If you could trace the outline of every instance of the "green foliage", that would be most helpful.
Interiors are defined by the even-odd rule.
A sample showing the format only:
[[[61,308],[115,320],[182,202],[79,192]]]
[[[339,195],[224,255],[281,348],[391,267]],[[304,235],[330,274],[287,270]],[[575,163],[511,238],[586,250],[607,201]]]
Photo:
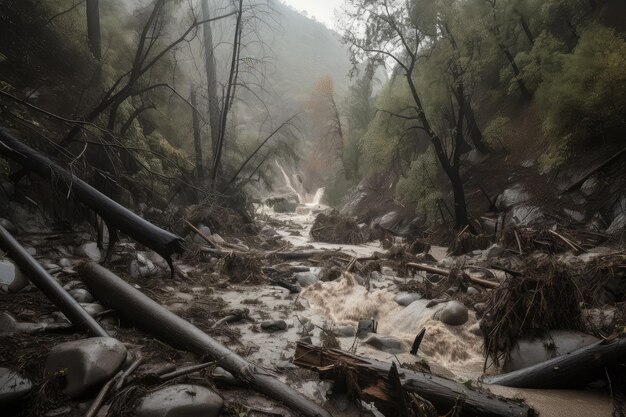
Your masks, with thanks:
[[[487,143],[491,145],[499,145],[505,147],[507,142],[511,135],[510,118],[500,116],[493,119],[486,127],[483,132],[484,137]]]
[[[399,200],[404,204],[413,205],[416,207],[416,215],[420,217],[427,222],[434,222],[437,214],[437,203],[443,196],[438,179],[442,174],[439,164],[433,152],[430,150],[425,153],[417,157],[411,164],[406,177],[402,177],[398,182],[395,190]]]
[[[557,165],[566,161],[571,152],[572,147],[581,144],[585,139],[596,138],[600,141],[620,140],[623,136],[623,130],[626,126],[626,41],[612,30],[602,26],[596,25],[581,33],[579,42],[571,54],[560,54],[561,70],[548,75],[539,90],[537,96],[538,102],[543,111],[544,119],[542,127],[550,146],[550,154],[546,162]]]

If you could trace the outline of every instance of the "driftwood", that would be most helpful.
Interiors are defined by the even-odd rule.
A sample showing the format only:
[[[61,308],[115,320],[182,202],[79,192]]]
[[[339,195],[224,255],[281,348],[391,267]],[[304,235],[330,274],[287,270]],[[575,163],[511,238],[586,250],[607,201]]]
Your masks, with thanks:
[[[448,276],[450,275],[450,270],[445,269],[431,266],[429,265],[409,262],[406,265],[415,269],[424,271],[439,275]],[[490,281],[479,278],[473,277],[469,274],[463,273],[464,278],[468,279],[470,281],[480,285],[487,288],[498,288],[500,284],[497,282]]]
[[[264,370],[242,358],[196,327],[163,307],[105,268],[95,263],[88,263],[80,266],[79,271],[83,280],[95,296],[110,308],[114,308],[119,316],[159,339],[176,347],[207,356],[242,382],[273,399],[281,402],[304,416],[317,417],[331,417],[328,412]]]
[[[399,394],[391,377],[395,375],[391,372],[392,364],[356,356],[336,349],[327,349],[298,342],[293,362],[297,365],[318,372],[321,379],[335,381],[335,389],[347,389],[349,394],[360,396],[367,401],[374,401],[378,409],[386,416],[398,416],[407,414],[403,395]],[[426,373],[397,368],[397,377],[404,392],[416,394],[433,405],[440,415],[446,415],[455,408],[461,417],[529,417],[534,415],[533,409],[520,402],[474,391],[464,385],[451,380]]]
[[[72,324],[81,329],[87,330],[90,335],[106,337],[108,335],[95,319],[90,316],[75,299],[68,294],[63,288],[13,237],[4,227],[0,226],[0,249],[4,250],[7,254],[17,265],[20,269],[29,279],[37,287],[52,301],[69,320]]]
[[[107,226],[110,238],[107,259],[111,256],[113,246],[117,239],[117,230],[121,231],[135,240],[153,250],[165,259],[174,274],[171,256],[175,253],[183,253],[182,244],[184,240],[180,237],[156,226],[130,211],[58,165],[42,154],[29,147],[0,127],[0,154],[11,159],[31,171],[48,180],[56,182],[65,192],[72,193],[76,198],[95,212],[103,219]]]
[[[608,340],[602,340],[564,355],[559,356],[538,364],[501,375],[484,378],[484,382],[496,385],[523,388],[560,388],[581,386],[605,375],[605,367],[612,365],[626,364],[626,336]]]
[[[273,257],[285,260],[307,259],[318,255],[327,256],[332,256],[343,255],[343,253],[338,251],[318,250],[295,251],[291,252],[287,251],[278,251],[274,252],[270,251],[265,252],[251,251],[248,252],[239,250],[234,250],[211,248],[202,246],[200,250],[205,253],[208,253],[216,257],[223,257],[231,254],[242,255],[255,255],[261,257]],[[372,257],[362,258],[366,261]],[[361,257],[356,259],[361,260]]]

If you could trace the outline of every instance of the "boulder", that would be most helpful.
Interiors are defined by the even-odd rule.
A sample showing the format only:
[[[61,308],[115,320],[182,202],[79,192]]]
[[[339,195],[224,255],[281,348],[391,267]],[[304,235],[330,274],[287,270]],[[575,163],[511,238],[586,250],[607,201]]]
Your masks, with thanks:
[[[19,374],[7,368],[0,368],[0,408],[4,408],[14,403],[22,398],[30,392],[32,388],[32,382],[28,379],[23,377]]]
[[[314,284],[318,282],[319,280],[318,276],[315,274],[311,272],[299,272],[294,275],[298,283],[301,287],[306,287]]]
[[[358,325],[357,331],[357,335],[361,337],[365,336],[368,333],[375,333],[377,330],[377,324],[376,320],[359,320]]]
[[[376,349],[389,353],[397,354],[406,351],[405,345],[401,340],[394,337],[388,336],[382,336],[374,334],[364,340],[364,343]]]
[[[30,284],[30,282],[26,277],[20,270],[12,261],[6,260],[0,260],[0,286],[4,287],[10,292],[14,293],[19,291]]]
[[[47,357],[45,368],[45,374],[50,375],[56,374],[65,376],[66,385],[62,392],[72,398],[80,397],[88,391],[109,380],[118,370],[126,360],[127,352],[126,347],[118,340],[108,337],[94,337],[59,344],[52,348]]]
[[[413,302],[422,298],[423,297],[419,294],[415,293],[399,293],[394,299],[394,301],[398,304],[402,306],[407,306]]]
[[[267,332],[279,331],[283,331],[287,329],[287,323],[283,320],[269,320],[271,321],[266,321],[260,324],[261,329]]]
[[[84,289],[77,288],[70,291],[69,292],[69,293],[77,302],[82,303],[90,303],[94,301],[94,298],[92,294],[88,291]]]
[[[223,406],[223,400],[220,396],[210,389],[199,385],[181,384],[179,385],[172,385],[153,392],[144,397],[135,411],[135,417],[219,417]]]
[[[337,337],[354,337],[356,333],[356,331],[354,327],[349,325],[346,325],[342,326],[336,326],[332,328],[332,333]]]
[[[525,227],[533,225],[538,223],[545,219],[545,216],[543,212],[539,207],[527,205],[515,206],[511,212],[511,222],[514,226],[519,227]]]
[[[512,187],[504,190],[502,194],[499,195],[496,201],[496,206],[501,210],[505,210],[514,206],[521,203],[528,201],[531,196],[526,192],[521,184],[517,184]]]
[[[503,369],[506,373],[537,364],[558,356],[568,353],[593,343],[599,340],[593,336],[574,331],[566,330],[551,330],[542,338],[525,338],[518,340],[511,351],[508,359],[505,363]]]
[[[505,249],[497,244],[493,244],[482,252],[482,255],[486,258],[491,258],[498,257],[502,256],[505,252]]]
[[[444,323],[450,325],[461,325],[467,322],[469,317],[468,313],[468,309],[461,303],[457,301],[450,301],[444,305],[441,309],[437,310],[432,318],[439,320]]]
[[[95,262],[99,262],[101,259],[101,253],[98,247],[96,242],[87,242],[78,247],[75,251],[76,255],[86,258],[88,258]]]

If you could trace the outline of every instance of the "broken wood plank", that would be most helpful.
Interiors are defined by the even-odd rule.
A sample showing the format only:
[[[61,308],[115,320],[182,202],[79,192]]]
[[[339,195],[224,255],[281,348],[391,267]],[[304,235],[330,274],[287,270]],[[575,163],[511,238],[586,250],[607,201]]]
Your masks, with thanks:
[[[82,279],[96,297],[105,305],[116,310],[117,314],[140,329],[173,346],[209,357],[243,383],[263,394],[286,405],[304,416],[317,417],[332,417],[329,413],[320,406],[305,397],[261,368],[247,361],[187,321],[176,315],[157,303],[101,265],[91,262],[80,266],[79,269]]]
[[[490,384],[521,388],[561,388],[581,386],[605,375],[605,367],[612,365],[622,364],[626,363],[626,336],[610,339],[602,340],[569,353],[532,366],[504,374],[484,378],[483,381]]]
[[[328,349],[298,342],[293,363],[299,366],[318,372],[321,379],[337,381],[337,389],[345,388],[342,384],[347,371],[351,379],[357,378],[354,382],[361,392],[376,398],[378,410],[387,409],[386,417],[400,415],[403,405],[389,402],[398,401],[397,395],[390,395],[394,391],[389,378],[390,364],[358,356],[336,349]],[[460,417],[530,417],[534,415],[534,410],[525,404],[514,400],[472,390],[463,384],[435,375],[398,368],[397,373],[403,389],[410,393],[415,393],[433,405],[440,415],[446,415],[456,406]]]
[[[449,276],[451,271],[446,269],[434,267],[429,265],[409,262],[406,265],[412,268],[436,274],[445,276]],[[463,276],[468,280],[487,288],[497,288],[501,285],[498,282],[490,281],[475,277],[463,272]]]
[[[66,193],[71,193],[81,202],[99,215],[107,223],[111,237],[116,235],[116,230],[120,231],[153,250],[161,256],[168,262],[173,274],[174,270],[171,257],[175,253],[180,253],[184,251],[182,244],[184,241],[181,237],[160,228],[127,209],[63,168],[42,154],[36,151],[0,127],[0,154],[11,159],[31,171],[46,179],[55,179],[55,183]]]
[[[94,336],[107,337],[107,333],[94,318],[92,318],[74,298],[29,254],[13,237],[5,228],[0,225],[0,249],[4,250],[31,282],[40,289],[61,312],[67,317],[70,322],[78,328],[83,330],[87,330],[90,335]]]

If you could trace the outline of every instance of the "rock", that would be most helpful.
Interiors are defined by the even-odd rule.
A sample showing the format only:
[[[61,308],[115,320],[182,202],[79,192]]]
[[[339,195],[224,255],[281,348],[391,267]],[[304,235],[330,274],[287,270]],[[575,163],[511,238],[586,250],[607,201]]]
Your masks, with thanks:
[[[19,400],[29,393],[32,388],[32,384],[30,380],[21,376],[21,375],[7,368],[0,368],[0,408],[3,408]]]
[[[82,303],[90,303],[94,301],[94,298],[92,294],[88,291],[84,289],[74,289],[70,291],[69,292],[69,293],[77,302]]]
[[[371,270],[370,275],[371,280],[375,281],[379,281],[382,280],[382,274],[378,271],[372,271]]]
[[[209,237],[212,235],[211,229],[209,227],[202,225],[198,225],[198,229],[204,236]],[[196,233],[194,231],[193,236],[193,242],[199,244],[206,244],[206,241]]]
[[[91,316],[93,316],[106,310],[104,306],[102,304],[96,303],[80,303],[80,304],[87,313]]]
[[[16,265],[12,261],[8,260],[0,260],[0,286],[6,286],[9,292],[17,292],[24,288],[30,284],[29,280],[26,277]]]
[[[530,160],[526,160],[522,161],[520,165],[525,168],[533,168],[531,167],[535,166],[536,162],[535,160],[529,159]]]
[[[564,330],[553,330],[548,332],[546,336],[542,338],[525,338],[518,340],[511,351],[509,358],[504,365],[504,371],[509,372],[513,371],[540,363],[557,356],[562,355],[596,342],[598,339],[590,335],[574,331]]]
[[[346,326],[336,326],[332,328],[332,333],[337,337],[354,337],[356,333],[356,331],[354,327],[349,325],[344,325]]]
[[[186,384],[172,385],[153,392],[144,397],[135,411],[135,417],[219,417],[223,406],[223,399],[213,391],[203,386]]]
[[[389,353],[403,353],[406,349],[402,341],[394,337],[388,336],[382,336],[375,334],[365,339],[364,343],[373,347],[376,349]]]
[[[505,252],[504,248],[496,244],[493,244],[488,248],[483,251],[482,255],[486,258],[491,258],[498,257],[502,256]]]
[[[480,293],[480,292],[477,288],[470,286],[469,286],[466,291],[468,295],[476,295]]]
[[[159,270],[151,261],[145,258],[140,259],[142,260],[134,260],[130,262],[129,269],[129,273],[133,279],[146,278],[155,275]]]
[[[58,265],[62,267],[63,268],[71,268],[73,264],[68,258],[63,258],[58,261]]]
[[[489,159],[490,155],[489,153],[483,153],[476,149],[472,149],[471,151],[464,155],[464,159],[471,163],[476,164],[480,164],[484,162],[488,159]]]
[[[511,212],[511,222],[514,226],[521,227],[525,227],[530,226],[536,224],[546,218],[543,212],[539,207],[527,205],[523,205],[512,208],[514,209]]]
[[[67,342],[56,345],[49,353],[46,361],[45,370],[46,375],[62,373],[66,379],[66,385],[63,392],[71,398],[77,398],[100,384],[109,380],[117,371],[125,361],[127,353],[126,346],[117,340],[109,337],[96,337]]]
[[[594,175],[584,181],[580,188],[581,192],[587,196],[590,196],[598,191],[600,183],[598,177]]]
[[[461,303],[457,301],[450,301],[444,305],[441,309],[435,312],[433,318],[439,320],[444,323],[450,325],[461,325],[466,323],[468,319],[468,309]]]
[[[4,227],[9,233],[13,235],[17,233],[17,229],[13,223],[8,220],[4,218],[0,218],[0,226]]]
[[[483,337],[483,333],[481,328],[480,327],[480,321],[479,321],[475,323],[468,328],[468,332],[480,337]]]
[[[44,267],[49,274],[53,274],[62,270],[61,266],[51,263],[46,263],[44,266]]]
[[[35,256],[37,255],[37,249],[31,246],[25,246],[24,248],[29,255],[34,257]]]
[[[530,198],[530,195],[526,192],[521,184],[517,184],[512,187],[503,191],[503,193],[499,195],[496,201],[496,206],[501,210],[505,210],[511,207],[526,201]]]
[[[76,255],[86,258],[88,258],[95,262],[99,262],[101,259],[101,253],[98,247],[96,242],[87,242],[78,247],[75,251]]]
[[[395,276],[395,271],[391,268],[386,266],[382,266],[381,269],[381,274],[384,275],[391,276]]]
[[[622,233],[626,227],[626,214],[622,213],[623,214],[620,214],[616,217],[614,219],[609,226],[606,231],[607,234],[614,235],[618,235]]]
[[[376,333],[377,328],[377,324],[376,320],[359,320],[358,324],[357,333],[358,336],[361,337],[365,336],[368,333]]]
[[[576,222],[583,222],[585,219],[585,215],[584,213],[579,211],[566,208],[562,209],[566,215],[572,220]]]
[[[263,322],[260,326],[262,330],[269,332],[278,331],[283,331],[287,329],[287,323],[283,320],[270,320],[272,321],[267,321]]]
[[[319,279],[316,274],[315,274],[311,272],[299,272],[294,275],[297,281],[301,287],[306,287],[314,284],[318,282],[320,280]]]
[[[394,301],[398,304],[402,306],[407,306],[413,302],[422,298],[423,297],[419,294],[415,293],[399,293],[394,299]]]

